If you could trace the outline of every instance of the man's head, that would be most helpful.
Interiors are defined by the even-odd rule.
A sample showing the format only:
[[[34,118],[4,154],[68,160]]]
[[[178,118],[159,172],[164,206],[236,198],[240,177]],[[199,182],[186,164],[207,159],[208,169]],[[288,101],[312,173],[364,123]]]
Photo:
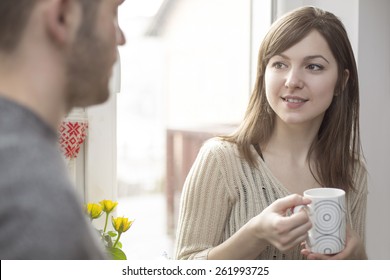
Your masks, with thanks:
[[[70,106],[77,106],[81,107],[104,102],[108,97],[108,85],[112,72],[112,67],[117,58],[117,45],[121,45],[125,43],[125,39],[121,30],[118,26],[117,17],[117,7],[123,0],[79,0],[82,4],[84,17],[83,23],[77,34],[75,42],[67,60],[68,64],[68,79],[67,90],[70,94],[69,99]],[[96,2],[102,2],[92,8],[89,2]]]
[[[46,45],[56,54],[57,67],[64,69],[64,80],[58,91],[63,91],[66,109],[69,110],[73,107],[83,107],[104,102],[108,97],[108,84],[113,65],[117,58],[117,46],[125,43],[124,36],[118,25],[117,18],[117,8],[124,0],[0,0],[0,55],[12,56],[19,49],[22,44],[26,44],[25,38],[31,39],[31,29],[28,25],[35,25],[44,35]]]

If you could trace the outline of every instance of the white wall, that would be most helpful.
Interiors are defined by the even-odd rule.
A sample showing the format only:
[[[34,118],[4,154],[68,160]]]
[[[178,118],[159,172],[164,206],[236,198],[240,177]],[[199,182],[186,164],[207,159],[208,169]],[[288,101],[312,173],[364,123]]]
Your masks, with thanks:
[[[390,182],[389,178],[390,164],[390,112],[389,108],[390,100],[390,20],[389,16],[390,10],[390,1],[386,0],[371,1],[367,0],[359,0],[359,46],[358,61],[360,78],[361,100],[361,135],[368,166],[370,191],[368,205],[368,238],[367,242],[369,257],[375,259],[390,259]]]
[[[357,61],[359,70],[361,106],[361,112],[360,116],[362,145],[367,162],[369,174],[369,190],[367,224],[367,252],[370,259],[390,259],[390,182],[388,178],[390,163],[390,111],[387,106],[390,102],[390,19],[388,15],[390,11],[390,1],[384,0],[371,1],[367,0],[347,0],[343,1],[335,0],[276,0],[274,3],[277,8],[276,17],[299,6],[312,5],[332,12],[342,20],[350,37]]]

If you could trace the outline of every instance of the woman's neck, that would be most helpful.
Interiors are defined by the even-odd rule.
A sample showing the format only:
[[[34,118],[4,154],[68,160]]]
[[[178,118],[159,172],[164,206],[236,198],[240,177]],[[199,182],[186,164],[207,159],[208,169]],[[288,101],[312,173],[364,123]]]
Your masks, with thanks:
[[[279,119],[276,119],[275,124],[274,130],[269,140],[266,144],[261,147],[263,152],[277,156],[281,156],[287,160],[292,161],[303,164],[307,163],[309,151],[313,143],[316,139],[319,129],[319,125],[307,124],[308,125],[302,124],[297,125],[293,124],[287,124],[283,122]]]

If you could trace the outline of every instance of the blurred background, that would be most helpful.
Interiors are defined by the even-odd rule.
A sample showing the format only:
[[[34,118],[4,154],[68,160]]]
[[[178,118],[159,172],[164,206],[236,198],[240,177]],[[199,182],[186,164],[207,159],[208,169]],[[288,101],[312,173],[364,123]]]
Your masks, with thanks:
[[[250,54],[250,1],[224,0],[179,0],[145,0],[141,1],[125,1],[119,9],[120,26],[124,30],[127,40],[126,46],[120,48],[121,66],[121,91],[117,98],[117,163],[119,207],[117,212],[132,216],[136,219],[132,229],[122,237],[124,246],[131,242],[131,250],[125,250],[130,257],[146,259],[158,258],[164,255],[171,259],[173,252],[173,239],[181,186],[197,152],[203,141],[217,134],[229,133],[242,117],[249,94]]]

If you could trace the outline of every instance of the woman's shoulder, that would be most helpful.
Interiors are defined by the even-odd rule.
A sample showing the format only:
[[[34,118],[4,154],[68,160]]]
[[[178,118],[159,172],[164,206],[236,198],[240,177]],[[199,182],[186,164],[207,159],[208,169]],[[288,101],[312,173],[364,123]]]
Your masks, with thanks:
[[[201,147],[198,155],[198,159],[205,161],[215,161],[220,163],[218,164],[226,163],[233,164],[235,161],[237,165],[237,159],[241,159],[240,158],[237,146],[235,143],[230,142],[218,137],[214,137],[205,141]]]
[[[213,153],[237,153],[237,145],[234,143],[223,139],[219,137],[214,137],[207,140],[206,140],[201,148],[204,152],[205,151]]]

